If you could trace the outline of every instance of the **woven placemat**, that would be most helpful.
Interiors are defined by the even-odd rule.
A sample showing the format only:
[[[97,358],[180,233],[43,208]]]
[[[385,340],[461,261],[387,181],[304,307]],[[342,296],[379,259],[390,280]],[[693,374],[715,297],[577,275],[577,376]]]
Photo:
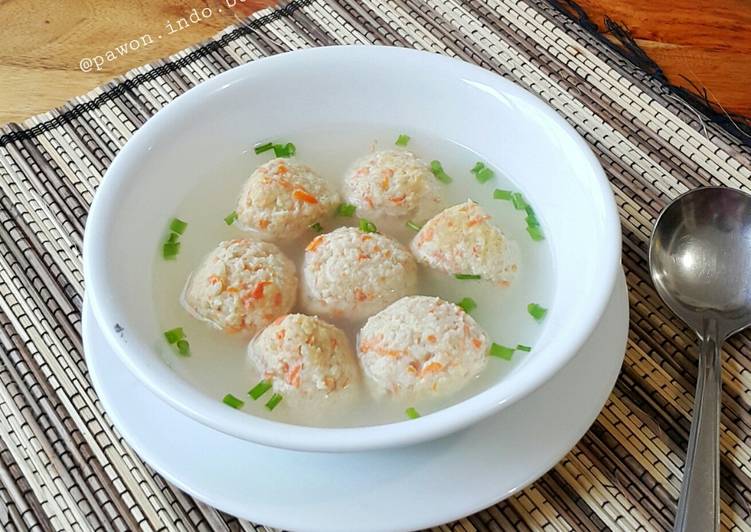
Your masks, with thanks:
[[[314,0],[292,2],[280,10],[262,12],[202,45],[133,71],[58,110],[0,129],[0,524],[3,530],[249,530],[261,528],[200,504],[165,482],[138,458],[114,429],[90,384],[81,345],[82,270],[81,246],[86,214],[100,179],[117,152],[144,121],[188,88],[236,65],[279,52],[316,45],[373,43],[412,47],[455,56],[493,70],[541,96],[589,141],[612,182],[623,225],[624,266],[630,290],[631,326],[623,372],[603,412],[580,443],[544,477],[512,499],[443,528],[454,530],[667,530],[672,524],[689,429],[697,356],[692,335],[662,304],[647,278],[647,242],[656,214],[671,198],[693,187],[712,184],[746,188],[751,184],[751,151],[547,4],[533,0]],[[751,360],[751,336],[742,333],[726,344],[722,428],[722,526],[728,530],[751,530]]]

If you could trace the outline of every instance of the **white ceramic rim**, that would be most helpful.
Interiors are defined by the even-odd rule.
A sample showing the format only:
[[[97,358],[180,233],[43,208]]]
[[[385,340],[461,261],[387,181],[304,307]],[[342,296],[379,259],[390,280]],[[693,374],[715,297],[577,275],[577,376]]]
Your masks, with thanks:
[[[570,125],[542,100],[517,85],[475,65],[436,54],[403,48],[374,46],[333,46],[298,50],[260,59],[218,75],[181,95],[151,118],[133,136],[114,160],[97,192],[88,216],[84,238],[84,274],[87,292],[94,314],[110,345],[134,375],[160,397],[177,409],[208,426],[243,439],[276,447],[308,451],[347,452],[409,445],[440,437],[467,427],[528,395],[548,380],[574,356],[593,331],[609,300],[620,268],[621,236],[619,217],[610,184],[602,168],[587,144]],[[134,157],[149,148],[148,137],[161,125],[223,86],[242,80],[258,63],[307,61],[320,54],[350,54],[366,55],[371,53],[390,54],[390,61],[398,61],[404,55],[420,55],[420,60],[432,68],[445,70],[453,76],[480,81],[516,98],[533,107],[568,135],[590,167],[595,177],[595,185],[605,205],[603,230],[611,236],[601,243],[601,274],[597,281],[600,285],[588,308],[589,314],[569,340],[547,349],[548,365],[525,381],[515,380],[501,390],[492,387],[458,404],[409,422],[351,428],[322,428],[293,425],[267,420],[232,410],[200,394],[165,366],[143,363],[131,356],[110,325],[116,322],[115,306],[102,295],[109,293],[104,269],[106,264],[102,243],[107,239],[101,229],[107,216],[107,205],[113,202],[129,175],[120,168],[126,166],[125,158]]]

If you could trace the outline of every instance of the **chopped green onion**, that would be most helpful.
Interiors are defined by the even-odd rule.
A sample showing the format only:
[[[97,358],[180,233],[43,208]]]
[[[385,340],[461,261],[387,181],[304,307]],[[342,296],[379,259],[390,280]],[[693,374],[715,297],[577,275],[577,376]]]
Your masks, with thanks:
[[[185,356],[189,356],[190,354],[190,346],[188,341],[183,339],[176,341],[176,346],[178,351],[180,355]]]
[[[476,302],[472,298],[468,297],[465,297],[458,302],[457,301],[457,306],[461,307],[467,314],[471,313],[477,306]]]
[[[477,162],[473,168],[471,169],[471,173],[475,175],[476,179],[481,183],[484,183],[491,179],[494,175],[494,171],[481,162]]]
[[[359,229],[363,232],[368,233],[372,233],[377,232],[377,228],[375,224],[367,219],[361,218],[359,221]]]
[[[539,227],[540,225],[539,221],[534,214],[533,214],[526,216],[525,220],[529,228],[530,227]]]
[[[421,417],[418,411],[413,407],[410,407],[405,410],[405,413],[409,419],[416,419],[420,417]]]
[[[184,330],[180,327],[163,332],[165,337],[165,338],[169,344],[174,344],[185,337]]]
[[[497,357],[506,360],[511,360],[515,349],[501,345],[496,343],[492,343],[489,353],[490,356]]]
[[[270,150],[273,149],[274,145],[271,141],[263,144],[257,144],[254,148],[254,150],[257,155]]]
[[[535,303],[530,303],[527,307],[528,312],[534,319],[538,321],[542,321],[545,317],[547,313],[547,309]]]
[[[266,393],[272,386],[272,382],[268,380],[262,380],[250,390],[249,389],[248,395],[254,400],[256,400]]]
[[[423,227],[422,226],[410,220],[406,222],[406,226],[411,229],[415,231],[421,231],[419,230]]]
[[[495,189],[493,194],[493,198],[495,199],[502,200],[511,200],[513,195],[513,194],[510,190]]]
[[[397,139],[395,143],[397,146],[406,147],[411,138],[411,137],[405,134],[400,134]]]
[[[356,210],[356,206],[348,203],[341,203],[337,208],[336,212],[336,216],[347,217],[351,217],[355,214]]]
[[[438,180],[446,184],[452,183],[452,178],[446,174],[440,162],[436,160],[430,162],[431,171]]]
[[[224,222],[228,225],[232,225],[237,219],[238,215],[236,211],[232,211],[231,213],[224,218]]]
[[[518,344],[515,349],[519,351],[530,352],[532,348],[529,346],[528,346],[522,344]]]
[[[185,222],[177,218],[173,218],[170,224],[170,230],[175,233],[182,235],[187,227],[189,225]]]
[[[528,226],[527,228],[527,232],[528,232],[533,241],[539,241],[544,240],[544,235],[542,232],[541,228],[536,226]]]
[[[274,144],[273,149],[276,157],[283,157],[285,158],[294,156],[296,152],[296,146],[292,143],[285,144]]]
[[[477,162],[474,166],[470,171],[471,173],[476,175],[479,171],[485,168],[485,164],[482,162]]]
[[[244,406],[244,402],[231,394],[226,394],[221,402],[235,409],[239,409]]]
[[[179,252],[180,248],[180,242],[172,242],[168,241],[163,244],[163,258],[167,260],[171,260],[175,259]]]
[[[324,230],[320,223],[319,222],[315,222],[315,223],[309,225],[308,227],[312,230],[317,233],[322,233]]]
[[[522,194],[518,192],[513,192],[511,200],[516,210],[525,210],[528,205],[524,199]]]
[[[454,277],[459,280],[477,280],[481,279],[481,276],[477,274],[455,274]]]
[[[177,243],[180,235],[177,233],[170,233],[170,234],[166,242],[172,244]]]
[[[485,183],[494,177],[494,173],[492,169],[486,167],[477,172],[476,177],[477,181],[481,183]]]
[[[270,411],[274,411],[272,410],[281,402],[283,398],[282,395],[276,393],[272,395],[272,396],[269,400],[265,405]]]

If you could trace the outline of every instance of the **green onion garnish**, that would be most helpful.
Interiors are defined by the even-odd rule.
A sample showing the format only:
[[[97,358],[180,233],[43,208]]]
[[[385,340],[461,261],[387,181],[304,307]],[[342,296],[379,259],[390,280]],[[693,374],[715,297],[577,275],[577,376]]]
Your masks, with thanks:
[[[541,228],[537,226],[528,226],[527,228],[527,232],[528,232],[533,241],[539,241],[544,240],[544,235],[542,232]]]
[[[377,232],[377,228],[375,224],[367,219],[361,218],[359,221],[359,229],[363,232],[368,233],[372,233]]]
[[[513,195],[513,194],[510,190],[495,189],[493,193],[493,198],[499,200],[511,200]]]
[[[395,143],[397,146],[406,147],[411,138],[411,137],[405,134],[400,134],[397,139]]]
[[[250,390],[249,389],[248,395],[254,400],[256,400],[266,393],[272,386],[272,382],[267,380],[262,380]]]
[[[493,342],[490,348],[489,355],[507,360],[511,360],[515,349],[501,345]]]
[[[472,298],[468,297],[465,297],[458,302],[457,301],[457,306],[461,307],[467,314],[471,313],[477,306],[476,302]]]
[[[190,346],[188,341],[183,339],[176,341],[176,346],[179,354],[183,356],[189,356],[190,354]]]
[[[294,156],[296,152],[296,146],[292,143],[288,143],[283,145],[281,144],[274,144],[273,149],[276,157],[281,157],[285,158]]]
[[[431,171],[438,180],[446,184],[452,183],[452,178],[446,174],[440,162],[436,160],[430,162]]]
[[[174,344],[185,337],[184,330],[180,327],[163,332],[165,337],[165,338],[169,344]]]
[[[415,231],[421,231],[419,230],[423,227],[422,226],[410,220],[406,222],[406,226],[411,229]]]
[[[176,233],[173,232],[172,234],[171,232],[167,240],[167,243],[172,243],[170,244],[177,243],[179,239],[179,237],[180,235]]]
[[[223,403],[235,409],[239,409],[244,406],[244,402],[231,394],[226,394],[222,400]]]
[[[471,174],[472,172],[480,183],[484,183],[493,178],[494,174],[493,170],[486,166],[481,162],[477,162],[471,170]]]
[[[317,233],[322,233],[324,230],[320,223],[319,222],[315,222],[307,227]]]
[[[477,162],[470,171],[471,173],[476,175],[479,171],[485,168],[485,164],[482,162]]]
[[[257,144],[254,148],[254,150],[257,155],[270,150],[273,149],[274,145],[271,141],[263,144]]]
[[[530,352],[532,348],[529,346],[528,346],[522,344],[518,344],[515,349],[519,351]]]
[[[534,319],[538,321],[542,321],[545,317],[547,313],[547,309],[535,303],[530,303],[527,307],[528,312]]]
[[[485,183],[494,177],[494,173],[492,169],[486,167],[477,172],[476,177],[477,181],[481,183]]]
[[[232,211],[231,213],[224,218],[224,222],[228,225],[232,225],[237,219],[238,215],[236,211]]]
[[[418,411],[413,407],[410,407],[405,410],[405,413],[409,419],[416,419],[420,417],[421,417]]]
[[[524,199],[522,194],[518,192],[513,192],[511,200],[516,210],[525,210],[529,206]]]
[[[341,203],[337,208],[336,212],[336,216],[347,217],[351,217],[355,214],[356,210],[356,206],[348,203]]]
[[[477,280],[481,279],[481,276],[477,274],[455,274],[454,277],[459,280]]]
[[[163,244],[163,258],[167,260],[175,259],[179,252],[180,248],[180,242],[172,242],[168,241]]]
[[[180,235],[182,235],[187,227],[189,225],[185,222],[177,218],[173,218],[169,226],[171,231]]]
[[[272,396],[269,400],[265,405],[270,411],[274,411],[272,410],[281,402],[283,398],[282,395],[276,393],[272,395]]]

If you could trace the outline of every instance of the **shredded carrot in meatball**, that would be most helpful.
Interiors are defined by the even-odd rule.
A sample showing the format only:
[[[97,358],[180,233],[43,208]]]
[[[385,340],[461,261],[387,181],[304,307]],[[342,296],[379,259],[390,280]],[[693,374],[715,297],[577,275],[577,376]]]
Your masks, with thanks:
[[[324,236],[320,235],[314,238],[308,245],[305,249],[307,250],[305,251],[314,251],[324,240]]]
[[[443,369],[443,365],[440,363],[436,362],[432,362],[424,368],[423,369],[422,373],[424,374],[435,373],[440,371]]]
[[[311,204],[317,204],[318,202],[316,197],[301,189],[296,189],[293,193],[293,198],[300,201]]]
[[[256,283],[256,284],[253,290],[250,295],[251,298],[256,299],[262,299],[264,295],[264,287],[268,285],[273,284],[269,281],[260,281]]]

